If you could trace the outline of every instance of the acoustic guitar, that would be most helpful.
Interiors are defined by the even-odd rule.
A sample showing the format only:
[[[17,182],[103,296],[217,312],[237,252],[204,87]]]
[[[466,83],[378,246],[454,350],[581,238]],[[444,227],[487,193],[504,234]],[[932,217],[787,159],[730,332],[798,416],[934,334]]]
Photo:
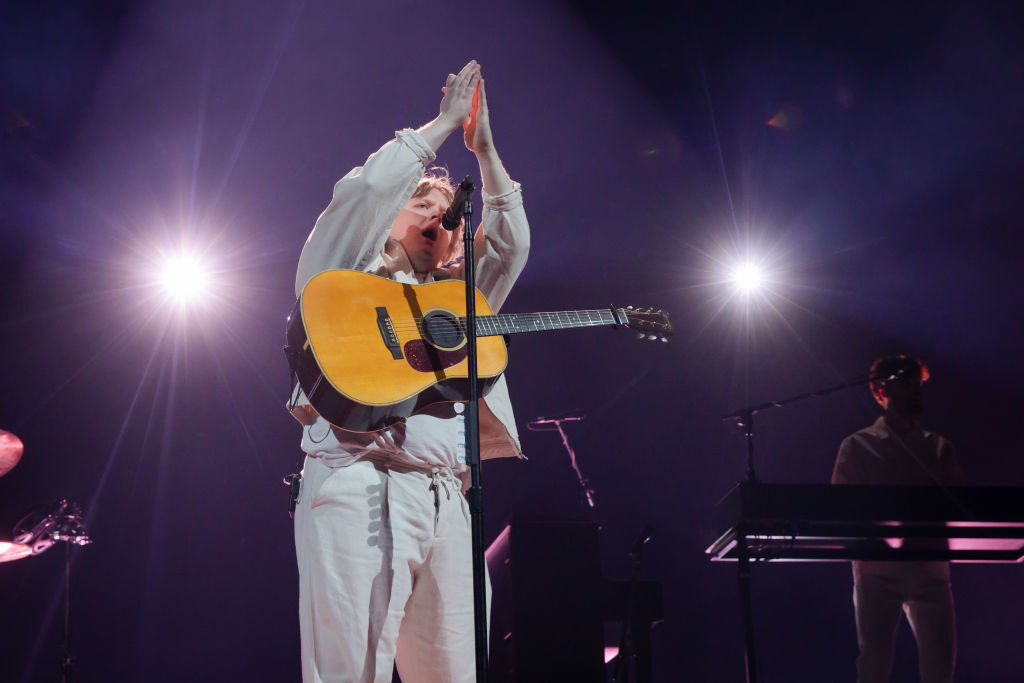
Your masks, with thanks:
[[[468,400],[469,388],[465,322],[465,282],[456,279],[412,286],[362,272],[347,270],[329,270],[314,276],[306,285],[287,323],[285,352],[292,372],[314,409],[331,424],[351,432],[379,431],[433,403]],[[645,338],[666,341],[672,330],[667,313],[660,311],[621,308],[533,313],[493,314],[484,296],[476,290],[476,319],[478,386],[479,396],[485,396],[507,365],[506,335],[557,329],[603,326],[631,328]]]

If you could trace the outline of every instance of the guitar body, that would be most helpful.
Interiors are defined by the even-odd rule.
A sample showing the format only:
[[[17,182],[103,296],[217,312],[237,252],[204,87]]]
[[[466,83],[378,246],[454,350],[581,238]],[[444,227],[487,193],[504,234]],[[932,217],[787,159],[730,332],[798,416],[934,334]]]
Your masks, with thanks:
[[[469,391],[467,349],[461,319],[465,314],[465,283],[459,279],[419,285],[404,284],[370,274],[348,270],[330,270],[315,275],[305,287],[288,324],[286,349],[299,383],[314,409],[333,425],[349,431],[364,432],[380,430],[436,402],[468,400]],[[478,392],[483,397],[507,366],[507,350],[502,336],[477,337]],[[484,295],[476,291],[476,309],[479,316],[492,313]]]

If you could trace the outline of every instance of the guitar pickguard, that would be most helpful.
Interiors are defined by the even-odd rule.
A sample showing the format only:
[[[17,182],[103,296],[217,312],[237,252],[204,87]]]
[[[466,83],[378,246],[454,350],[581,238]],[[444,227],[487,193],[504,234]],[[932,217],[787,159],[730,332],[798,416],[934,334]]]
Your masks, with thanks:
[[[467,357],[468,351],[465,345],[458,349],[448,351],[439,349],[429,344],[422,339],[413,339],[405,343],[403,349],[406,360],[413,369],[422,372],[438,372],[457,364]]]

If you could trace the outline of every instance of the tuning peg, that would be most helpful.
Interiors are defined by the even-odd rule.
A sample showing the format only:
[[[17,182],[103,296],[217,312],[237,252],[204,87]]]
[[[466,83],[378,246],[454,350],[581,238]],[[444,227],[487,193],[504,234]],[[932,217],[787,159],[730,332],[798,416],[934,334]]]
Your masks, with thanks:
[[[634,306],[630,305],[628,306],[627,307],[628,310],[632,310]]]
[[[668,342],[668,338],[666,337],[661,337],[660,339],[663,343],[667,343]]]
[[[657,336],[653,334],[652,334],[648,336],[648,339],[653,341],[656,340],[657,340]]]
[[[641,332],[642,333],[638,333],[637,338],[639,340],[641,340],[645,338],[646,336],[645,334]]]

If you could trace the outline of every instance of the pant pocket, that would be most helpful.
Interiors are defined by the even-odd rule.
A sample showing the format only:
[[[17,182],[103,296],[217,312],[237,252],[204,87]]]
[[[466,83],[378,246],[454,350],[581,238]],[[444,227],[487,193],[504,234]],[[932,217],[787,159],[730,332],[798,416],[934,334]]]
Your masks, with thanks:
[[[318,481],[314,481],[311,490],[310,507],[314,509],[329,504],[347,499],[351,493],[355,491],[362,492],[372,486],[379,485],[379,476],[372,463],[365,461],[357,461],[344,467],[331,468],[318,462],[317,467],[327,471],[318,472]]]

